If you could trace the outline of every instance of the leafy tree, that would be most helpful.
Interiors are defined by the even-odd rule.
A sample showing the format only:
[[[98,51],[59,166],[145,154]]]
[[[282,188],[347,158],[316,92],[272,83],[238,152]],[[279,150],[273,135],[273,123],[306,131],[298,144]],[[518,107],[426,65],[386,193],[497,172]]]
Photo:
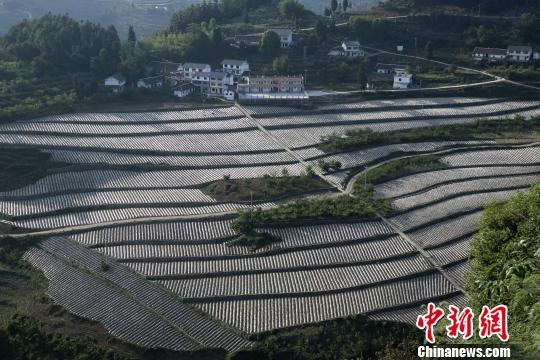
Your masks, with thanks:
[[[129,26],[128,35],[128,43],[132,46],[134,46],[137,40],[136,35],[134,29],[132,25]]]
[[[305,10],[303,5],[301,4],[296,0],[281,0],[279,3],[278,7],[281,15],[287,18],[296,20],[301,16],[304,11]]]
[[[281,43],[280,38],[276,32],[268,30],[262,35],[260,47],[262,52],[268,55],[276,55],[279,51],[281,47]]]
[[[1,45],[3,49],[20,61],[31,64],[38,76],[44,73],[51,74],[83,72],[92,71],[95,75],[102,76],[115,70],[120,62],[120,40],[115,28],[111,26],[106,28],[87,22],[78,22],[66,16],[48,14],[43,16],[22,22],[12,27],[2,39]]]
[[[344,62],[341,62],[338,68],[337,75],[338,79],[342,81],[346,81],[348,78],[350,74],[350,68],[348,64]]]
[[[524,43],[530,43],[538,45],[540,44],[540,20],[536,14],[530,13],[524,13],[521,17],[517,25],[517,30],[521,38]]]
[[[326,41],[327,37],[328,30],[326,24],[320,19],[319,19],[316,24],[315,29],[317,35],[321,42],[322,41]]]
[[[273,60],[273,71],[278,74],[284,74],[288,73],[289,67],[289,60],[288,55],[283,55]]]
[[[318,36],[314,34],[310,34],[310,35],[307,40],[306,47],[307,45],[308,54],[312,55],[316,53],[319,46],[320,40]]]
[[[358,72],[358,82],[361,89],[366,89],[368,80],[367,77],[366,68],[365,70],[365,65],[362,61],[359,65]]]
[[[426,58],[431,59],[433,58],[433,46],[431,41],[428,41],[425,47],[425,54]]]
[[[509,323],[511,336],[510,340],[522,354],[513,355],[520,358],[537,358],[540,353],[540,191],[540,185],[536,185],[527,193],[520,193],[506,202],[493,202],[486,207],[480,226],[480,231],[471,243],[472,266],[473,270],[468,282],[472,305],[479,311],[483,305],[492,306],[503,304],[508,306],[511,319]]]
[[[335,13],[338,7],[338,3],[337,0],[331,0],[331,5],[330,7],[332,11],[332,13]]]
[[[348,0],[343,0],[342,3],[343,12],[346,12],[349,7],[349,5]]]

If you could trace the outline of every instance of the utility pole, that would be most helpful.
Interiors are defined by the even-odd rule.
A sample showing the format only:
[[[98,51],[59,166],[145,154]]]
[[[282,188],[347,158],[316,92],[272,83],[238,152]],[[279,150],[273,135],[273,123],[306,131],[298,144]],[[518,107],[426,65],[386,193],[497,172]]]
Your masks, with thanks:
[[[250,224],[253,225],[253,192],[251,189],[250,194]]]
[[[368,166],[366,165],[364,165],[364,189],[367,189],[367,172]]]

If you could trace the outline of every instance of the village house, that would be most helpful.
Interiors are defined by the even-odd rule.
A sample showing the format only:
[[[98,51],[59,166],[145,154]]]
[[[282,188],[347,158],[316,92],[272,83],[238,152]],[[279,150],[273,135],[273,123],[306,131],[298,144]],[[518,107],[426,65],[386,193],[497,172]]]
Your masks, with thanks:
[[[268,30],[270,30],[274,32],[279,36],[280,40],[281,48],[289,48],[292,46],[293,42],[293,33],[291,29],[287,28],[272,28]]]
[[[165,61],[152,61],[146,66],[146,70],[149,75],[157,75],[172,76],[183,75],[183,64]]]
[[[260,44],[261,36],[260,34],[245,34],[243,35],[237,35],[235,36],[235,40],[236,46],[239,46],[241,42],[242,43],[243,43],[250,46],[257,46]]]
[[[164,77],[160,75],[141,79],[140,78],[137,82],[137,88],[151,89],[158,88],[162,88],[164,84]]]
[[[183,65],[183,76],[184,80],[190,81],[193,77],[195,74],[202,73],[207,73],[211,71],[211,66],[208,64],[196,63],[192,63],[188,62]]]
[[[249,73],[250,69],[249,63],[247,61],[243,60],[224,59],[221,63],[224,72],[226,72],[232,74],[236,76],[240,76],[244,74],[245,73]]]
[[[342,42],[341,46],[332,48],[328,55],[328,56],[332,57],[336,57],[354,59],[360,57],[364,57],[365,53],[363,49],[360,48],[360,43],[357,41],[352,41],[346,40]]]
[[[533,54],[533,52],[532,47],[528,46],[509,46],[507,50],[507,57],[509,61],[522,62],[527,62],[531,61]]]
[[[493,48],[475,47],[472,53],[472,58],[477,61],[481,61],[500,62],[505,60],[507,56],[507,50],[505,49]]]
[[[104,86],[108,89],[109,89],[114,93],[120,93],[124,91],[126,84],[127,80],[125,76],[119,73],[117,73],[107,77],[104,81]]]
[[[234,78],[231,74],[224,72],[215,72],[200,72],[193,75],[191,82],[193,85],[199,88],[201,93],[208,96],[224,96],[224,93],[228,86],[232,86],[234,83]]]
[[[196,89],[196,88],[193,84],[189,83],[182,83],[173,88],[173,94],[175,97],[182,98],[186,97],[194,93]]]
[[[360,49],[360,43],[357,41],[343,41],[341,46],[343,50],[344,54],[345,57],[352,58],[361,57],[365,56],[364,50]]]
[[[202,94],[207,94],[209,90],[210,86],[209,87],[210,79],[210,72],[197,72],[192,75],[191,80],[191,84],[192,84],[198,88]]]
[[[234,101],[236,96],[236,87],[233,85],[227,85],[225,88],[224,93],[223,95],[225,99],[230,101]]]
[[[407,89],[411,87],[413,79],[413,75],[405,71],[399,71],[394,75],[394,79],[393,88],[396,89]]]
[[[239,83],[237,86],[238,95],[240,100],[284,100],[288,99],[295,100],[309,99],[304,87],[304,76],[250,76],[246,78],[244,83]]]
[[[209,90],[208,94],[212,96],[224,96],[225,91],[228,89],[228,86],[232,86],[234,83],[234,79],[233,75],[226,72],[209,72]]]
[[[407,70],[407,66],[403,65],[395,64],[391,64],[377,63],[376,66],[376,73],[386,75],[390,74],[394,74],[398,72],[404,72]]]

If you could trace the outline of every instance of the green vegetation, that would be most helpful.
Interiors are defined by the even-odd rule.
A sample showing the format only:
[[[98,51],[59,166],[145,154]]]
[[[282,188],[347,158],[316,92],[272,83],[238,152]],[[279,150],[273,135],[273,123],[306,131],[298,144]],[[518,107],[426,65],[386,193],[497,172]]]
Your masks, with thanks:
[[[464,10],[468,11],[472,9],[477,12],[480,8],[483,13],[494,14],[506,13],[506,12],[535,6],[535,1],[525,0],[514,0],[510,1],[502,0],[446,0],[442,1],[438,0],[387,0],[384,4],[385,7],[390,9],[405,10],[424,10],[428,7],[435,6],[447,7],[451,6],[463,8]]]
[[[271,209],[265,210],[258,209],[253,212],[240,211],[240,218],[249,218],[255,224],[302,221],[307,220],[341,219],[360,218],[372,218],[378,213],[385,213],[389,208],[388,204],[384,199],[374,199],[372,188],[368,186],[358,190],[355,194],[355,198],[343,195],[326,198],[307,200],[303,199]]]
[[[377,146],[390,144],[409,143],[429,141],[481,140],[512,139],[525,139],[529,141],[538,141],[540,134],[540,117],[536,117],[530,120],[520,117],[510,119],[505,119],[497,121],[481,120],[471,123],[401,130],[382,133],[366,129],[348,130],[345,137],[334,134],[323,138],[319,148],[328,153],[345,152]]]
[[[228,246],[240,246],[249,248],[252,251],[269,246],[278,243],[282,240],[280,238],[268,233],[262,232],[251,231],[240,235],[238,239],[233,240],[227,243]]]
[[[385,163],[368,171],[367,174],[367,182],[373,184],[377,184],[403,176],[420,172],[429,171],[446,168],[446,164],[440,161],[440,156],[434,155],[427,155],[425,156],[417,156],[394,160]],[[355,189],[363,187],[364,183],[359,179],[355,184]]]
[[[320,190],[330,189],[330,186],[317,176],[313,175],[310,176],[306,175],[295,177],[289,176],[285,170],[281,177],[274,177],[267,175],[259,178],[247,179],[232,179],[228,178],[211,183],[202,189],[204,193],[219,201],[235,202],[266,201],[289,197],[296,196]]]
[[[51,160],[51,155],[38,150],[26,148],[27,149],[0,148],[0,167],[2,170],[0,173],[0,187],[1,191],[8,191],[24,187],[33,183],[46,176],[49,169],[63,165]]]
[[[518,358],[537,359],[540,354],[540,185],[536,185],[527,193],[518,194],[506,202],[494,202],[487,206],[480,225],[480,231],[471,243],[472,266],[473,270],[468,282],[468,289],[471,296],[471,302],[478,314],[483,305],[494,306],[501,304],[508,305],[509,313],[510,341],[522,354],[512,354]]]
[[[131,81],[143,73],[143,66],[148,58],[148,54],[144,49],[129,43],[123,46],[114,27],[107,28],[87,22],[78,22],[66,16],[48,14],[42,17],[20,23],[12,28],[0,40],[0,79],[0,122],[21,118],[41,116],[46,114],[72,111],[77,103],[99,99],[103,100],[104,95],[99,95],[99,83],[107,76],[117,71],[125,73]]]
[[[342,168],[342,163],[336,160],[328,161],[322,159],[317,162],[318,167],[322,170],[320,171],[322,171],[326,173],[330,171],[337,171]]]
[[[318,360],[329,359],[368,359],[391,360],[399,359],[408,360],[417,359],[417,347],[422,344],[422,334],[412,326],[398,323],[371,321],[362,316],[329,321],[317,324],[304,326],[290,330],[279,331],[271,334],[259,336],[257,343],[253,349],[242,351],[234,355],[231,360],[256,359],[264,360],[285,359],[297,360],[304,359]]]
[[[42,323],[35,319],[23,315],[15,314],[7,325],[6,330],[0,329],[0,352],[7,359],[79,359],[81,360],[122,359],[126,358],[117,354],[110,350],[106,350],[98,346],[89,338],[81,337],[73,338],[69,338],[61,334],[56,333],[50,334],[45,331]]]

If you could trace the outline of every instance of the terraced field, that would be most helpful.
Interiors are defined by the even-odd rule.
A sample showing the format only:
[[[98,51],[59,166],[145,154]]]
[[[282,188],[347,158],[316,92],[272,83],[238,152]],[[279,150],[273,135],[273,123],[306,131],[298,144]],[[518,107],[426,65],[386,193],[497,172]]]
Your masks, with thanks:
[[[540,180],[540,146],[502,147],[490,141],[464,141],[397,144],[340,154],[326,154],[316,147],[321,138],[334,132],[369,127],[378,131],[472,121],[480,116],[495,120],[504,116],[540,115],[540,102],[511,102],[498,99],[442,98],[367,102],[324,106],[314,110],[260,106],[247,107],[247,114],[235,107],[147,113],[61,115],[0,126],[0,146],[41,148],[63,163],[32,185],[0,194],[0,212],[9,213],[17,225],[30,229],[61,229],[65,237],[51,236],[25,256],[49,278],[51,297],[73,313],[102,322],[115,336],[142,346],[189,351],[210,347],[234,350],[249,345],[248,335],[364,313],[373,319],[414,322],[421,304],[445,299],[460,305],[467,303],[463,288],[470,243],[486,201],[506,198]],[[343,169],[324,178],[339,186],[355,169],[399,154],[426,153],[449,148],[468,148],[465,152],[454,152],[442,157],[449,168],[406,176],[376,186],[377,195],[391,200],[394,209],[388,219],[358,219],[261,225],[260,230],[280,237],[280,242],[255,250],[232,244],[238,235],[231,227],[238,209],[251,207],[248,203],[218,202],[201,192],[201,187],[225,176],[235,179],[259,177],[266,174],[279,177],[283,170],[296,177],[320,159],[341,161]],[[277,205],[270,200],[256,205],[265,208]]]
[[[469,243],[477,230],[483,207],[489,201],[506,199],[520,191],[525,191],[532,185],[540,182],[540,146],[508,149],[466,151],[443,156],[442,160],[451,168],[440,170],[418,173],[393,180],[377,185],[375,189],[379,196],[391,199],[394,212],[389,221],[406,234],[411,241],[430,255],[436,263],[444,268],[450,278],[454,280],[458,286],[463,286],[467,272],[471,269],[467,261],[469,254]]]
[[[282,240],[277,246],[253,252],[229,244],[231,231],[223,231],[229,219],[198,222],[214,239],[205,238],[197,240],[181,236],[177,241],[170,238],[171,228],[182,229],[192,223],[178,223],[144,224],[144,237],[140,237],[141,225],[125,226],[73,235],[70,239],[83,243],[108,256],[112,257],[151,280],[155,281],[198,308],[248,334],[268,331],[275,328],[293,326],[362,312],[371,313],[405,306],[416,307],[419,302],[457,294],[459,290],[435,270],[432,265],[412,246],[381,221],[369,221],[329,222],[271,227],[265,227],[264,231],[281,236]],[[388,299],[388,294],[398,289],[410,289],[396,294]],[[103,242],[104,238],[113,235],[115,242]],[[335,310],[331,310],[332,301],[336,302]],[[225,315],[230,311],[236,315],[232,317]],[[291,314],[286,312],[293,308],[297,309]]]

